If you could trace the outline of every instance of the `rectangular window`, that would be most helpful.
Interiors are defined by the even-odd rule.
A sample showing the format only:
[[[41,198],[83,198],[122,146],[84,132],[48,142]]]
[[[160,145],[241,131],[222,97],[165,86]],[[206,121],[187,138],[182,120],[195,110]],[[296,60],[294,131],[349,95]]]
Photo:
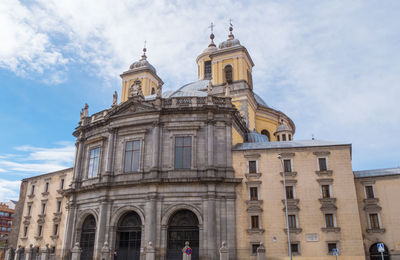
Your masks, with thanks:
[[[325,220],[327,229],[328,228],[334,227],[335,226],[334,223],[334,218],[333,214],[325,214]]]
[[[285,159],[283,160],[284,162],[284,171],[287,172],[292,172],[291,161],[290,159]]]
[[[283,134],[282,137],[282,141],[286,141],[286,134]]]
[[[258,200],[258,188],[256,187],[250,187],[250,200]]]
[[[28,205],[27,208],[27,216],[30,216],[31,214],[31,205]]]
[[[257,250],[260,245],[259,243],[254,243],[256,244],[252,244],[252,253],[253,255],[257,254]]]
[[[211,61],[205,61],[204,66],[204,78],[207,79],[211,79],[212,75]]]
[[[58,229],[59,225],[57,224],[55,224],[54,227],[53,234],[54,236],[58,234]]]
[[[136,141],[132,141],[126,142],[125,149],[125,172],[137,172],[139,171],[140,151],[140,142],[141,141],[137,140]]]
[[[337,243],[331,242],[329,243],[328,244],[328,253],[331,254],[333,253],[333,249],[337,249]]]
[[[286,198],[289,199],[294,199],[294,187],[292,186],[286,186]]]
[[[249,161],[248,163],[249,169],[249,173],[257,173],[257,166],[256,168],[257,164],[256,161]]]
[[[46,203],[42,203],[41,214],[43,215],[45,213]]]
[[[48,192],[49,188],[49,182],[47,182],[46,181],[45,186],[44,192]]]
[[[38,228],[38,237],[41,237],[42,235],[42,225],[39,225]]]
[[[369,214],[371,229],[380,229],[379,220],[378,214],[376,213],[372,213],[374,214]]]
[[[26,237],[27,236],[28,226],[24,226],[23,237]]]
[[[297,243],[291,243],[291,249],[292,253],[294,253],[298,254],[299,252],[299,244]]]
[[[321,185],[322,197],[323,198],[328,198],[332,197],[330,195],[330,185]]]
[[[280,137],[281,136],[277,135],[277,141],[280,141]]]
[[[327,171],[327,167],[326,158],[318,158],[319,168],[320,171]]]
[[[289,228],[297,228],[296,215],[288,215]]]
[[[99,147],[90,150],[89,161],[88,178],[92,178],[97,177],[98,174],[99,164],[100,149]]]
[[[31,195],[34,195],[35,187],[35,185],[32,185],[31,188]]]
[[[62,190],[64,187],[64,179],[61,179],[60,182],[60,189]]]
[[[57,205],[56,212],[60,212],[61,210],[61,201],[57,201]]]
[[[365,190],[367,199],[371,199],[375,198],[373,187],[372,185],[367,185],[369,186],[365,186]]]
[[[190,169],[191,165],[191,159],[192,141],[192,137],[190,136],[186,136],[184,137],[176,137],[175,140],[175,168],[178,169]]]
[[[254,229],[259,229],[259,216],[251,216],[251,228]]]

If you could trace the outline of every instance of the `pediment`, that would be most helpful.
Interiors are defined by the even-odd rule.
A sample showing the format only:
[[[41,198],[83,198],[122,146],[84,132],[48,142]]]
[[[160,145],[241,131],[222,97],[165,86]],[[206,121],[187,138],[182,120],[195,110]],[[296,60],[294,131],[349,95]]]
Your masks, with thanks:
[[[130,99],[115,107],[109,112],[108,116],[109,118],[122,117],[141,113],[148,112],[157,112],[158,110],[152,103],[148,102],[146,102],[142,99],[136,98],[132,98],[134,99]]]

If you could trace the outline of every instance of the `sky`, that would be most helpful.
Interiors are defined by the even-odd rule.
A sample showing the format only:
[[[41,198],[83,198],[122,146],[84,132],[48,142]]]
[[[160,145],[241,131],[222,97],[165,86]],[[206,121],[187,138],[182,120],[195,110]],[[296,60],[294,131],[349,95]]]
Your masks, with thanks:
[[[130,64],[140,58],[145,40],[148,59],[164,82],[164,90],[172,90],[197,79],[196,57],[209,45],[210,22],[215,24],[214,32],[216,44],[227,39],[230,18],[234,27],[233,33],[248,50],[255,64],[253,71],[254,90],[272,107],[282,111],[294,120],[296,127],[295,140],[315,138],[352,144],[352,161],[354,170],[400,167],[400,108],[400,30],[399,1],[346,0],[262,1],[208,1],[178,1],[34,0],[1,0],[0,6],[0,201],[18,198],[20,179],[73,166],[75,143],[72,133],[77,125],[81,108],[88,102],[90,114],[111,107],[113,91],[121,91],[120,74],[128,69]]]

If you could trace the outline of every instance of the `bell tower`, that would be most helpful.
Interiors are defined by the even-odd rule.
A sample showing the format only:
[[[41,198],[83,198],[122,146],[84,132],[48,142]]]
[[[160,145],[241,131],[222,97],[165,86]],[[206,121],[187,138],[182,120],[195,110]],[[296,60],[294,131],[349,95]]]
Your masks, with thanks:
[[[211,34],[210,36],[211,42],[208,47],[198,56],[196,60],[198,67],[198,80],[212,79],[212,84],[215,86],[228,84],[232,84],[236,82],[245,82],[251,91],[253,86],[252,79],[252,68],[254,64],[246,48],[240,44],[240,41],[233,36],[233,26],[231,22],[230,23],[228,39],[219,44],[218,49],[213,41],[214,35],[212,31],[214,26],[211,22]]]
[[[147,60],[146,52],[147,50],[145,46],[143,49],[143,54],[140,60],[135,62],[130,65],[129,70],[123,72],[120,76],[122,79],[122,85],[121,102],[128,100],[129,94],[129,90],[135,87],[140,86],[143,96],[156,95],[158,88],[162,86],[163,82],[159,76],[157,75],[156,70]]]

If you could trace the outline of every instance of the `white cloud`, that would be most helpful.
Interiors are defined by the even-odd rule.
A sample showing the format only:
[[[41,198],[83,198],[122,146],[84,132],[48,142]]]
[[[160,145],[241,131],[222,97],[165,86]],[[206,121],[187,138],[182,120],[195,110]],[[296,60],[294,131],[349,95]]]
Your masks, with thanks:
[[[0,179],[0,201],[2,202],[12,200],[18,200],[19,196],[19,193],[20,181],[11,181],[3,179]]]
[[[398,161],[400,140],[392,135],[400,131],[398,120],[400,113],[397,104],[400,91],[398,84],[400,80],[400,54],[397,49],[400,36],[397,27],[399,20],[396,10],[400,7],[400,1],[373,2],[357,1],[227,1],[127,1],[88,0],[83,1],[37,0],[24,5],[19,0],[8,0],[0,2],[0,22],[3,26],[0,47],[0,66],[22,74],[32,70],[42,74],[54,84],[61,82],[68,76],[66,66],[70,63],[82,63],[86,71],[113,80],[134,61],[140,58],[144,39],[148,42],[148,59],[156,68],[160,76],[166,83],[166,89],[174,89],[197,78],[195,58],[209,44],[207,24],[212,21],[216,24],[215,32],[217,44],[227,38],[228,18],[234,19],[234,34],[249,51],[256,65],[254,69],[255,90],[263,96],[267,103],[283,111],[293,118],[297,126],[297,138],[310,138],[312,134],[324,139],[353,142],[357,168],[366,168],[375,160],[392,164]]]
[[[18,199],[20,179],[34,176],[72,167],[74,158],[75,148],[74,144],[71,142],[58,142],[55,147],[46,148],[42,147],[36,147],[29,145],[20,146],[15,148],[16,153],[12,154],[0,155],[0,201],[3,201],[11,199]]]
[[[14,156],[4,156],[0,161],[0,173],[4,176],[11,177],[14,175],[24,175],[25,177],[29,177],[33,175],[42,174],[67,168],[72,166],[74,158],[75,148],[74,144],[70,142],[60,142],[57,147],[46,148],[40,147],[35,147],[28,145],[17,147],[14,149],[22,153]]]

